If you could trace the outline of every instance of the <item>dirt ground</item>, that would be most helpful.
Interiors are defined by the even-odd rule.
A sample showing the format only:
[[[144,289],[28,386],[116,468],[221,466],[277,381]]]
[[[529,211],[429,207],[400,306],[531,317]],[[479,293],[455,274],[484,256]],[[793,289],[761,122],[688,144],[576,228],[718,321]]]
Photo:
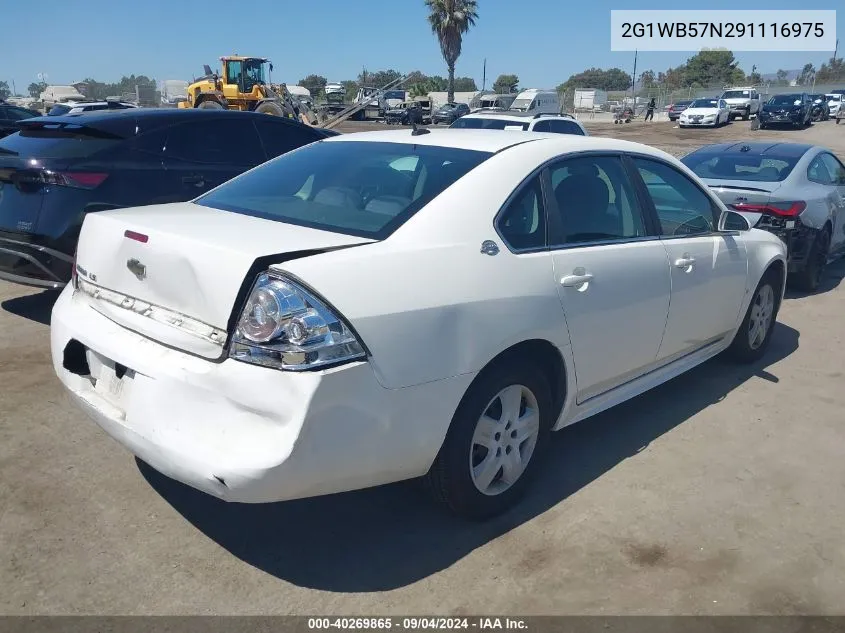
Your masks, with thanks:
[[[169,480],[140,465],[70,404],[54,375],[49,358],[49,314],[55,294],[0,283],[0,614],[623,614],[845,614],[845,461],[843,288],[845,262],[832,266],[818,295],[789,295],[782,309],[769,354],[756,367],[738,367],[717,359],[643,396],[556,434],[546,470],[529,498],[511,514],[484,525],[462,523],[442,513],[408,483],[310,500],[261,506],[227,505]],[[803,131],[753,132],[741,121],[717,130],[679,130],[667,123],[589,126],[590,132],[646,142],[678,154],[715,139],[784,139],[823,143],[845,157],[845,125],[822,123]]]

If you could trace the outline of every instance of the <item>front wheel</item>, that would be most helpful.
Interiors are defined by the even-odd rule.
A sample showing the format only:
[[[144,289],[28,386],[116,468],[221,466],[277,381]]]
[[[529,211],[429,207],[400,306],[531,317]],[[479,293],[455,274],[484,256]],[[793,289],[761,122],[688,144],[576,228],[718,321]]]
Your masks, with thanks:
[[[757,286],[745,316],[728,350],[731,356],[738,362],[749,363],[759,360],[765,353],[769,345],[779,307],[781,292],[781,280],[775,272],[768,271]]]
[[[501,513],[515,504],[524,493],[539,465],[548,442],[553,419],[551,391],[544,374],[528,361],[513,361],[486,369],[470,387],[457,409],[444,442],[426,478],[434,497],[445,504],[454,514],[471,519],[485,519]]]
[[[750,110],[750,108],[746,110],[742,117],[743,121],[747,121],[749,120],[751,115]]]

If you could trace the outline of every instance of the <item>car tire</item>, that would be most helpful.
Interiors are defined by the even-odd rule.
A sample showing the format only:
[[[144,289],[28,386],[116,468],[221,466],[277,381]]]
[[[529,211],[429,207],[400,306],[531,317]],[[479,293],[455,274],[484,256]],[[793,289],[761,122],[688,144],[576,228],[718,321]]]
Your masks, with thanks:
[[[828,254],[830,243],[830,232],[826,227],[818,232],[810,248],[805,266],[798,272],[793,274],[791,281],[795,288],[804,292],[811,293],[817,291],[823,276],[826,269]]]
[[[765,353],[770,343],[780,305],[782,281],[777,273],[770,269],[766,272],[756,288],[743,320],[728,350],[730,356],[734,361],[742,363],[752,363],[760,359]],[[765,327],[764,331],[760,331],[760,327]]]
[[[840,119],[838,116],[835,120],[835,124],[839,125],[838,124],[840,123]]]
[[[466,519],[483,520],[505,512],[521,498],[540,465],[548,444],[553,420],[553,400],[548,382],[542,371],[528,360],[511,359],[484,370],[470,386],[455,413],[443,444],[426,477],[428,487],[436,500],[445,504],[451,512]],[[517,447],[518,436],[511,417],[525,419],[524,433],[528,434]],[[490,431],[486,435],[481,428],[482,418],[487,418]],[[507,482],[506,464],[516,478]],[[512,403],[510,407],[503,405],[502,394]],[[519,402],[514,406],[514,392],[518,389]],[[534,409],[533,422],[525,413]]]
[[[747,121],[749,120],[751,115],[750,110],[748,107],[742,117],[743,121]]]

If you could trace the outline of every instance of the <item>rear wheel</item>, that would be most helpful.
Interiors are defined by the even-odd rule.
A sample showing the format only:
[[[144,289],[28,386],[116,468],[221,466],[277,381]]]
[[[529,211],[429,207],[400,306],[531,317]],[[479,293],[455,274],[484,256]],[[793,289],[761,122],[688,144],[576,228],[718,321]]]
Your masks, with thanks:
[[[830,234],[827,228],[818,232],[810,248],[804,268],[794,275],[794,286],[799,289],[806,292],[815,292],[818,288],[823,277],[827,262],[830,240]]]
[[[552,421],[552,399],[549,385],[542,372],[529,362],[513,359],[487,369],[470,388],[456,411],[443,445],[427,476],[428,484],[435,498],[446,504],[453,513],[469,519],[483,519],[502,513],[517,502],[525,491],[541,460],[549,438]]]
[[[750,363],[760,359],[764,354],[769,345],[780,302],[781,279],[776,272],[769,270],[763,277],[755,290],[751,303],[728,351],[733,359],[739,362]]]
[[[200,109],[210,109],[221,110],[225,109],[223,105],[218,102],[214,100],[207,100],[200,103],[197,107]]]
[[[746,109],[744,114],[743,114],[742,118],[744,121],[748,121],[750,118],[750,107]]]

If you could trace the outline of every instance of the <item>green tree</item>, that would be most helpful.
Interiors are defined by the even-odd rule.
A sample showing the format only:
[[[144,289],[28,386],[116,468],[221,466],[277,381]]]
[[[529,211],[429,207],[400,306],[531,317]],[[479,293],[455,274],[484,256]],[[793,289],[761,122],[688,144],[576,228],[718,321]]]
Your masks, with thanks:
[[[381,88],[403,77],[402,73],[393,69],[386,70],[382,70],[372,73],[364,69],[359,75],[357,80],[359,85],[368,87]]]
[[[345,100],[350,102],[354,99],[357,94],[359,87],[358,81],[353,80],[347,80],[340,82],[343,86],[345,91]]]
[[[777,84],[783,86],[788,85],[787,76],[788,78],[788,71],[781,69],[776,72]]]
[[[729,85],[744,82],[745,74],[739,67],[733,53],[728,50],[709,50],[705,49],[688,59],[684,67],[685,85],[690,86],[698,85],[704,87],[716,84]]]
[[[837,83],[845,81],[845,63],[841,57],[837,58],[831,58],[828,62],[821,65],[816,75],[816,79],[817,83]]]
[[[640,76],[639,81],[641,89],[648,91],[652,89],[655,85],[656,79],[654,71],[650,70],[645,70]]]
[[[474,79],[469,77],[459,77],[454,79],[454,90],[457,92],[472,92],[477,91],[477,87],[476,83]]]
[[[517,75],[513,74],[501,74],[496,80],[493,85],[493,90],[497,93],[505,93],[516,92],[518,89],[519,79]]]
[[[46,89],[48,84],[45,82],[41,82],[37,83],[32,83],[28,86],[27,91],[32,98],[38,99],[41,93]]]
[[[598,68],[589,68],[589,69],[573,75],[558,87],[558,91],[562,93],[570,92],[576,89],[583,88],[593,88],[608,91],[622,91],[630,89],[632,80],[630,75],[618,68],[613,68],[606,70]]]
[[[797,79],[798,85],[805,86],[811,85],[816,71],[812,63],[806,63],[803,68]]]
[[[326,84],[328,83],[326,78],[322,76],[314,74],[311,74],[299,80],[298,85],[308,89],[312,96],[316,98],[319,95],[324,92]]]
[[[11,91],[7,82],[5,81],[0,81],[0,100],[6,99],[11,95]]]
[[[429,11],[428,21],[432,31],[438,39],[443,57],[447,67],[448,75],[448,92],[447,101],[454,102],[455,82],[455,65],[461,53],[463,34],[467,33],[470,27],[475,25],[478,16],[476,0],[425,0],[425,4]]]

